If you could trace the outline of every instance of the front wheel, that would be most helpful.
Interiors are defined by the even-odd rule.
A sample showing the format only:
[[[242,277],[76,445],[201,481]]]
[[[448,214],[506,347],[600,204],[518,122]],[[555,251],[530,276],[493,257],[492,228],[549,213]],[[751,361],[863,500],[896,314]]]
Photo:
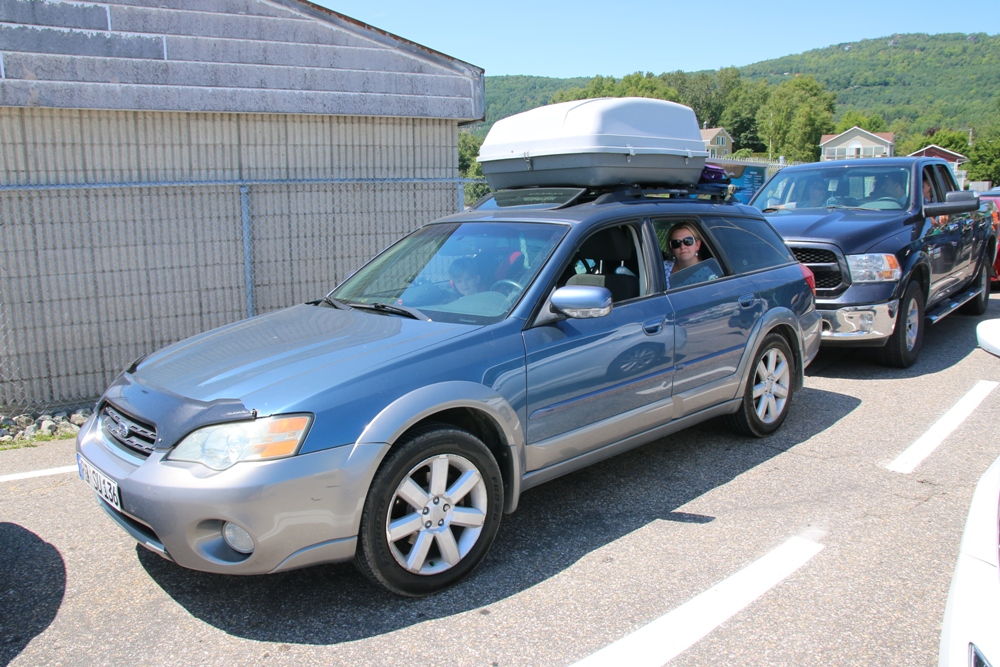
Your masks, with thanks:
[[[925,324],[924,317],[925,297],[918,283],[910,281],[901,300],[894,331],[884,347],[878,349],[878,358],[881,363],[888,366],[900,368],[908,368],[915,362],[922,348]]]
[[[421,596],[438,592],[456,583],[472,572],[486,554],[498,531],[503,503],[503,487],[500,472],[492,453],[479,439],[464,431],[443,425],[419,429],[388,455],[373,480],[362,514],[355,565],[369,579],[400,595]]]
[[[764,437],[774,432],[780,427],[787,415],[792,397],[795,368],[794,358],[786,339],[776,332],[766,336],[755,358],[739,410],[730,417],[730,425],[741,434],[754,437]]]

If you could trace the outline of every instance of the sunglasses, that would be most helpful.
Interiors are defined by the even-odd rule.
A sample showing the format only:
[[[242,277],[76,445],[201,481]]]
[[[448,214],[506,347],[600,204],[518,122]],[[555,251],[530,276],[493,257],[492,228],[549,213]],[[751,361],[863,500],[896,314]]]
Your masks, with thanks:
[[[687,246],[693,246],[696,240],[693,236],[688,236],[681,239],[673,239],[669,241],[670,248],[677,249],[681,247],[682,245]]]

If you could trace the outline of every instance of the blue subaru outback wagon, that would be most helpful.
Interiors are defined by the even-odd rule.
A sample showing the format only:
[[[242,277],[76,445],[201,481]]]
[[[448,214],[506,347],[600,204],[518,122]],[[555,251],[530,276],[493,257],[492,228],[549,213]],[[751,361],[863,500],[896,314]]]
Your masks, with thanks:
[[[767,436],[782,424],[821,339],[811,276],[756,209],[729,202],[724,187],[707,191],[694,186],[650,193],[637,188],[532,188],[495,193],[471,210],[429,223],[380,253],[323,299],[241,321],[171,345],[132,364],[110,386],[78,438],[79,471],[109,515],[142,545],[184,567],[219,573],[256,575],[351,559],[372,580],[402,595],[426,595],[461,581],[485,557],[504,513],[514,512],[525,489],[710,418],[722,417],[747,436]],[[665,273],[672,231],[679,224],[700,241],[696,271]]]

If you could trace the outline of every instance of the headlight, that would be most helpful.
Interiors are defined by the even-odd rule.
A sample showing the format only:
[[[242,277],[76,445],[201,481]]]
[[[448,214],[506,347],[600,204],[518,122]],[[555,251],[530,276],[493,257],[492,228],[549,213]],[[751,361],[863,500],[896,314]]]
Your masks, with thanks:
[[[197,462],[215,470],[224,470],[241,461],[255,461],[280,458],[293,455],[303,440],[311,422],[311,415],[292,415],[263,418],[248,422],[237,422],[206,427],[194,431],[181,441],[166,457],[171,460]]]
[[[847,259],[851,274],[851,279],[853,283],[897,281],[901,278],[901,270],[896,256],[892,254],[862,254],[860,255],[848,255]]]

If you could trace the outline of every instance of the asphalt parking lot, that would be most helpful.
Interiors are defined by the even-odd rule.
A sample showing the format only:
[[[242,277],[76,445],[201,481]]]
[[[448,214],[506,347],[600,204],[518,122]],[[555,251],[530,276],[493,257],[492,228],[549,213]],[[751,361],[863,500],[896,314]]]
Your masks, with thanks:
[[[91,490],[72,471],[25,478],[22,473],[74,467],[73,442],[61,441],[0,453],[0,665],[505,665],[637,664],[643,640],[658,645],[681,641],[670,665],[935,665],[942,614],[965,517],[976,481],[1000,452],[1000,390],[979,382],[1000,383],[1000,359],[976,348],[975,319],[955,314],[929,329],[921,359],[907,371],[878,367],[869,350],[824,351],[807,372],[806,384],[783,428],[768,440],[735,437],[722,423],[709,422],[529,491],[515,514],[505,517],[492,550],[474,576],[454,589],[422,601],[397,598],[370,585],[348,565],[324,566],[270,576],[237,578],[186,571],[137,546],[99,508]],[[889,466],[974,390],[982,401],[908,473]],[[766,586],[753,568],[790,544],[806,546],[806,553]],[[705,591],[721,595],[748,578],[763,588],[726,615]],[[1000,293],[993,294],[986,318],[1000,317]],[[710,624],[695,632],[695,620]]]

